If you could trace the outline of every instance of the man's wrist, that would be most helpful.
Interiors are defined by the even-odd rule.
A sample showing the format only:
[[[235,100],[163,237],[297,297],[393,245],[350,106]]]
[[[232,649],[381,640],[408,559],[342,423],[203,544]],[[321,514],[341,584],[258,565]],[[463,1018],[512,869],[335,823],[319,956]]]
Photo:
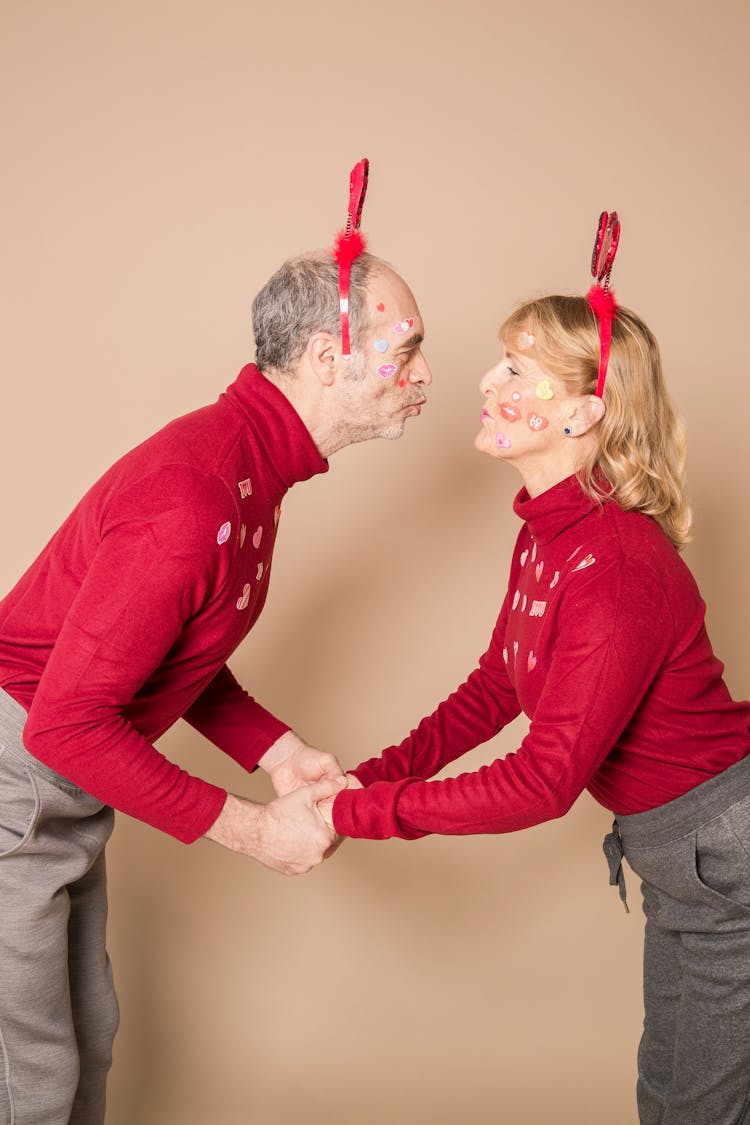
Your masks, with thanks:
[[[284,762],[297,750],[305,745],[292,730],[287,730],[267,750],[258,761],[258,766],[270,775],[276,768]]]
[[[224,805],[216,820],[204,834],[205,838],[212,840],[233,851],[239,851],[252,856],[256,854],[261,838],[263,820],[265,816],[265,805],[239,798],[228,793]]]

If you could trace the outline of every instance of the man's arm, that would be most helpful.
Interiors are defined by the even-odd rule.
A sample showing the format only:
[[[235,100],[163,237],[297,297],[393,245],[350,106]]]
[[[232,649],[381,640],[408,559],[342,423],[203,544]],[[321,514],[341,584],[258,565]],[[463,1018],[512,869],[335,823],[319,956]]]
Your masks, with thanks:
[[[347,782],[342,776],[325,778],[300,788],[265,805],[260,805],[229,794],[220,814],[204,836],[229,849],[251,857],[273,870],[289,875],[306,873],[323,860],[334,842],[335,834],[324,822],[317,808],[317,802],[331,799]]]

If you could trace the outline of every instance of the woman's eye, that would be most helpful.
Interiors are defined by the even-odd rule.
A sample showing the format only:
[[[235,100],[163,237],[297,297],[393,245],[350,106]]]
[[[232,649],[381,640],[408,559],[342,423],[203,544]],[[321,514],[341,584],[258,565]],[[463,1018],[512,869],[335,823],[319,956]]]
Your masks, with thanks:
[[[520,373],[515,370],[512,366],[508,365],[507,369],[510,375],[514,377],[520,378]]]

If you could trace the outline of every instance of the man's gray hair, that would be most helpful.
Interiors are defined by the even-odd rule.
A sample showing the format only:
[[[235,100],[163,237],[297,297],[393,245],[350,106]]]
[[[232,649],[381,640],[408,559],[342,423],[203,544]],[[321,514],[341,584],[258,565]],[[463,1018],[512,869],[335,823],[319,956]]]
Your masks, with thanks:
[[[324,331],[340,339],[340,319],[338,285],[338,267],[329,250],[317,251],[289,259],[282,265],[255,297],[252,308],[252,319],[256,348],[256,364],[261,370],[272,368],[286,372],[304,352],[311,337],[316,331]],[[353,351],[362,347],[364,335],[370,320],[366,304],[367,283],[371,273],[383,263],[373,255],[365,252],[354,261],[351,268],[349,303],[350,336]]]

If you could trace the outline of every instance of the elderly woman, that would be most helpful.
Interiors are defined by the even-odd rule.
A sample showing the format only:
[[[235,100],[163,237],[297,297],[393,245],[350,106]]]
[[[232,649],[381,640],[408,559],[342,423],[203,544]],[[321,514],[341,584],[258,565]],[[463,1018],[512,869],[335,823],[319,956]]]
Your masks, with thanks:
[[[501,326],[502,358],[479,384],[484,400],[476,448],[515,467],[524,481],[513,508],[523,522],[511,563],[509,585],[487,650],[463,684],[400,743],[354,769],[349,788],[321,807],[342,837],[415,839],[429,833],[497,833],[521,829],[565,814],[584,788],[616,816],[613,832],[605,842],[613,882],[626,900],[620,856],[642,877],[645,914],[645,1024],[639,1055],[638,1111],[644,1125],[735,1125],[750,1115],[750,705],[731,700],[704,626],[704,602],[679,552],[688,539],[690,517],[682,489],[684,441],[664,383],[657,342],[639,316],[615,303],[608,285],[613,249],[587,297],[550,296],[523,304]],[[453,779],[429,781],[442,767],[493,736],[523,710],[532,722],[517,752]],[[599,235],[619,233],[605,212]]]

